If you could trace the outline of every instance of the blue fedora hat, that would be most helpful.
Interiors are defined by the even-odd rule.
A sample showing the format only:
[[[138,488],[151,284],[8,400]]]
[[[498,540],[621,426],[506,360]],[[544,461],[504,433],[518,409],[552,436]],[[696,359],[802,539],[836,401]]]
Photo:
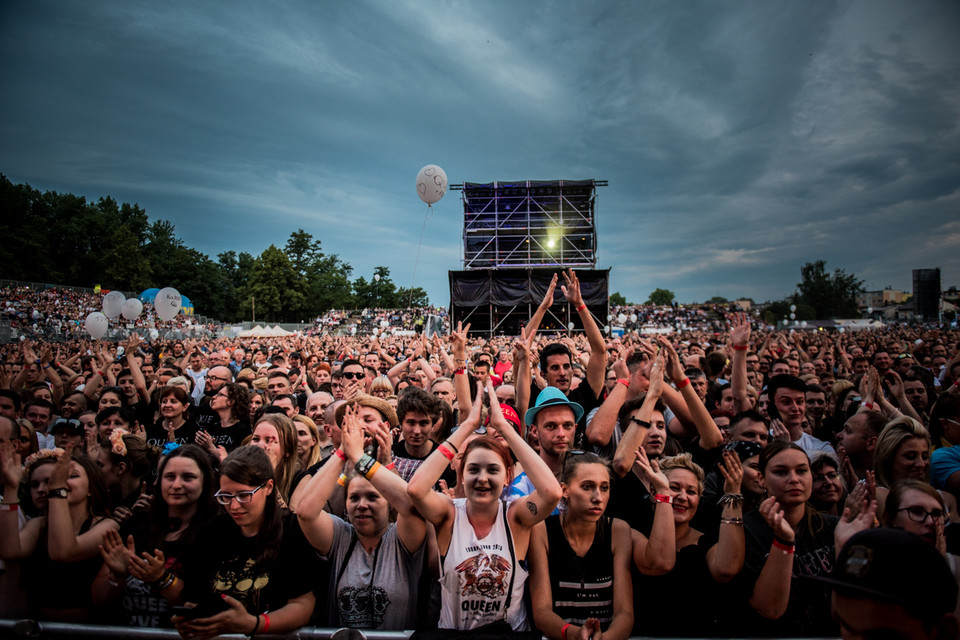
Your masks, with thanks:
[[[535,406],[529,409],[525,414],[525,421],[528,426],[533,424],[537,414],[541,409],[554,406],[569,406],[574,413],[577,423],[582,418],[584,411],[581,405],[575,402],[570,401],[562,391],[556,387],[548,386],[541,391],[537,398]]]

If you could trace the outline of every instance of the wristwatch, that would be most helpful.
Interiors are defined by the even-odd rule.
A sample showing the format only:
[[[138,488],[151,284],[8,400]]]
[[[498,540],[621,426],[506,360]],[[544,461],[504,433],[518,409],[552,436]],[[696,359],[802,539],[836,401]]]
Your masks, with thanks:
[[[68,496],[69,490],[65,487],[54,489],[50,489],[47,494],[47,499],[54,498],[59,498],[66,499]]]

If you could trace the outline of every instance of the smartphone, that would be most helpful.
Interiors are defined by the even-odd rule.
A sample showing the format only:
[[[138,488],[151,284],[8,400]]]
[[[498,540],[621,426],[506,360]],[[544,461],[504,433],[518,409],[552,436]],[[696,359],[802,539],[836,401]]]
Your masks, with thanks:
[[[183,606],[173,606],[173,614],[187,619],[191,619],[205,618],[213,616],[228,609],[229,607],[220,596],[211,594],[195,606],[191,607]]]
[[[782,423],[782,418],[778,410],[772,400],[768,405],[767,410],[770,420],[775,420],[773,419],[780,420]]]

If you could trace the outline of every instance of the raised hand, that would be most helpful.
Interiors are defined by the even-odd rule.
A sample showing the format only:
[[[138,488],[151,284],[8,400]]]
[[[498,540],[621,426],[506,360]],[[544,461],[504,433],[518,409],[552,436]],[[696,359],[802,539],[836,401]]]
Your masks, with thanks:
[[[558,277],[556,273],[554,273],[543,299],[540,304],[540,307],[546,309],[552,306],[554,302],[555,289],[558,281]]]
[[[344,454],[351,463],[356,464],[364,453],[364,435],[363,428],[360,422],[359,413],[359,404],[347,405],[344,413],[342,431],[341,448]]]
[[[657,397],[661,397],[664,381],[664,365],[663,356],[659,355],[654,361],[650,368],[649,379],[649,384],[647,390],[647,396]]]
[[[665,475],[660,469],[658,461],[649,459],[642,447],[637,450],[635,463],[642,473],[644,479],[650,484],[649,489],[651,494],[666,494],[669,490],[669,481]]]
[[[742,313],[738,313],[732,315],[731,322],[730,337],[732,346],[737,347],[748,346],[751,333],[750,321],[746,314]]]
[[[129,564],[129,571],[132,576],[144,582],[152,583],[160,580],[163,576],[166,570],[166,563],[165,556],[160,549],[155,549],[153,554],[146,552],[141,553],[140,557],[132,557]]]
[[[136,556],[133,536],[129,535],[125,545],[119,533],[113,529],[107,529],[102,542],[99,546],[99,550],[104,562],[114,576],[121,577],[128,575],[130,562]]]
[[[742,465],[738,455],[732,451],[723,451],[721,463],[717,467],[724,479],[724,494],[736,494],[740,492],[743,474]]]
[[[784,517],[784,513],[775,497],[770,497],[760,503],[758,510],[759,512],[773,532],[775,537],[787,543],[792,544],[795,540],[795,533],[789,523]]]
[[[580,283],[573,269],[571,267],[567,272],[563,272],[565,283],[561,288],[566,300],[576,308],[583,304],[580,288]]]

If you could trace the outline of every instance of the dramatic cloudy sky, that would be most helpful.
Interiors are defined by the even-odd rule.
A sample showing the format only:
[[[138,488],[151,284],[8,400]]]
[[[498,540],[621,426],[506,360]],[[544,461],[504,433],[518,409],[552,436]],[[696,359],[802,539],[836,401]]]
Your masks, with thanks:
[[[375,265],[387,265],[398,285],[410,286],[425,210],[412,185],[419,167],[432,162],[444,167],[451,182],[606,178],[598,199],[599,266],[612,268],[610,288],[640,302],[657,286],[672,289],[683,302],[714,296],[776,298],[793,291],[802,263],[818,259],[861,275],[868,288],[911,288],[911,268],[940,266],[945,287],[960,282],[960,4],[954,1],[522,2],[491,1],[85,2],[0,2],[0,173],[38,188],[139,203],[152,218],[170,219],[187,243],[213,256],[227,248],[257,254],[302,227],[369,278]],[[447,270],[460,268],[462,216],[458,192],[448,192],[427,222],[415,280],[440,305],[448,301]]]

